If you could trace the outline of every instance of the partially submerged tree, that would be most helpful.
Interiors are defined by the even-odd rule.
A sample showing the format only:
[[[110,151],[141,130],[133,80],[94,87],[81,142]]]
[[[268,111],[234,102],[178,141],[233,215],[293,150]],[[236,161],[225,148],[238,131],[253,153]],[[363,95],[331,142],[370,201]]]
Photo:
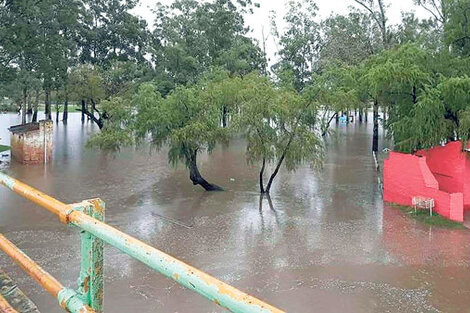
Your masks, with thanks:
[[[81,102],[81,108],[77,109],[98,125],[101,130],[104,125],[104,121],[107,117],[106,111],[97,108],[100,101],[105,98],[105,87],[103,78],[100,72],[91,65],[83,65],[73,69],[70,75],[69,89],[72,95],[76,100]]]
[[[396,122],[395,128],[401,130],[401,136],[396,139],[397,148],[402,151],[409,152],[413,152],[419,149],[427,148],[441,144],[450,141],[462,140],[465,147],[470,136],[470,92],[470,78],[466,76],[461,77],[447,78],[442,78],[440,83],[434,88],[429,86],[421,95],[409,114]]]
[[[92,139],[91,144],[100,146],[104,148],[117,148],[122,145],[136,144],[149,140],[158,150],[164,146],[169,146],[168,158],[171,163],[175,165],[182,161],[189,170],[189,177],[194,185],[199,185],[208,191],[220,191],[222,188],[205,180],[200,173],[197,164],[197,156],[204,151],[211,152],[217,143],[226,141],[228,132],[220,126],[220,114],[219,107],[213,102],[207,100],[208,96],[205,90],[205,86],[201,84],[188,87],[179,87],[172,91],[166,98],[162,98],[155,85],[151,83],[143,83],[131,101],[120,98],[113,98],[109,101],[104,101],[103,108],[107,110],[109,117],[104,126],[101,133]]]
[[[432,54],[428,51],[413,44],[407,44],[390,50],[384,51],[373,60],[369,65],[366,77],[369,94],[373,100],[381,103],[382,107],[389,108],[389,119],[385,127],[390,130],[389,135],[393,136],[396,142],[402,142],[403,132],[407,133],[407,129],[403,129],[397,128],[395,122],[407,117],[413,108],[417,105],[419,97],[426,92],[427,86],[432,86],[435,76],[430,65],[433,61]]]
[[[314,130],[317,111],[315,103],[304,98],[293,89],[285,89],[279,90],[266,78],[255,74],[251,74],[243,80],[245,88],[241,91],[240,113],[236,122],[237,129],[245,135],[247,142],[247,161],[252,164],[256,162],[261,162],[259,177],[260,193],[269,193],[274,180],[283,164],[285,164],[288,170],[295,170],[302,162],[309,162],[314,165],[321,160],[323,151],[322,141]],[[268,164],[273,164],[274,168],[265,187],[264,182],[265,171]]]

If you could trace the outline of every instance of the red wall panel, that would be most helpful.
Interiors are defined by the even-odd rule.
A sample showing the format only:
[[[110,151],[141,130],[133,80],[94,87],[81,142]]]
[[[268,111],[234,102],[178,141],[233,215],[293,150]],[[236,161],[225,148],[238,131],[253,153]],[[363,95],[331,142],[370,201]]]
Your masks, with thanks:
[[[461,222],[463,221],[463,195],[461,192],[455,193],[450,193],[439,189],[439,182],[430,170],[426,161],[426,157],[423,157],[395,152],[391,152],[389,156],[384,162],[384,201],[411,206],[413,196],[423,196],[435,199],[435,211],[446,218]]]

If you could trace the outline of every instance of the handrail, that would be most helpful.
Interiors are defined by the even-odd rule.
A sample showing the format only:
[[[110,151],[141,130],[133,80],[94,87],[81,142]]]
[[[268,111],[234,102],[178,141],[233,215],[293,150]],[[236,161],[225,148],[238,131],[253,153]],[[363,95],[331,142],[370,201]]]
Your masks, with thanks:
[[[14,309],[2,295],[0,293],[0,312],[5,313],[18,313],[17,310]]]
[[[60,304],[65,309],[67,309],[71,312],[83,313],[87,312],[92,313],[96,312],[88,306],[75,291],[66,288],[46,271],[44,270],[11,242],[2,234],[0,234],[0,249],[13,259],[17,264],[21,266],[26,273],[33,278],[47,291],[55,298],[59,299],[59,295],[64,294],[68,295]],[[10,312],[16,312],[15,310]]]
[[[117,248],[123,252],[147,265],[165,276],[190,289],[232,312],[241,313],[283,313],[283,311],[272,306],[237,289],[139,240],[103,222],[104,212],[104,203],[98,199],[86,201],[76,204],[65,204],[27,185],[0,172],[0,183],[20,195],[45,208],[58,216],[60,221],[66,224],[76,226],[82,229],[82,267],[80,289],[82,293],[88,293],[84,298],[88,300],[91,307],[97,312],[102,312],[101,303],[102,303],[103,287],[102,283],[98,282],[98,290],[92,291],[95,295],[90,295],[90,290],[95,289],[90,284],[96,280],[86,274],[96,269],[98,275],[102,275],[102,248],[99,239]],[[96,259],[90,256],[94,250],[97,255]],[[102,297],[93,301],[93,297]]]

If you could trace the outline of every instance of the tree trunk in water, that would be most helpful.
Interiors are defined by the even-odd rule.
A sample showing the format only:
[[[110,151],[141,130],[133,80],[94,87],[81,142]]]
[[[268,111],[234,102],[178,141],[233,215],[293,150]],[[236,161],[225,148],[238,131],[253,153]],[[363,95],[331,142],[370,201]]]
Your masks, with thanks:
[[[59,101],[57,98],[56,103],[56,122],[60,121],[59,120]]]
[[[85,110],[82,109],[78,111],[80,111],[89,118],[87,119],[92,121],[97,124],[100,130],[104,127],[104,120],[101,115],[100,113],[98,118],[90,112],[85,109]],[[84,119],[83,115],[82,118],[82,124],[84,120]],[[97,112],[99,113],[98,110]]]
[[[285,153],[284,153],[279,160],[276,166],[275,170],[270,177],[266,188],[265,193],[269,193],[274,179],[278,173],[283,161],[285,157]]]
[[[335,113],[329,120],[322,131],[322,137],[325,137],[327,134],[330,127],[331,121],[332,123],[333,118],[338,118],[338,113]]]
[[[288,142],[285,147],[283,152],[277,164],[275,169],[270,178],[267,185],[265,192],[269,194],[274,179],[278,173],[283,162],[286,154],[294,137],[292,134]]]
[[[94,116],[94,107],[92,103],[91,104],[89,100],[87,103],[87,109],[90,113],[90,114]],[[88,115],[88,119],[91,119],[91,117],[92,116]]]
[[[378,152],[378,136],[379,138],[378,131],[379,116],[378,107],[378,100],[376,99],[374,100],[373,113],[373,136],[372,151],[374,152]]]
[[[49,119],[48,120],[52,119],[51,112],[50,94],[50,90],[46,89],[45,92],[45,119]]]
[[[264,187],[263,178],[266,162],[266,158],[263,158],[262,167],[260,171],[259,178],[260,176],[260,182],[259,180],[260,186],[260,191],[263,195],[265,192]]]
[[[27,104],[27,114],[30,115],[33,113],[32,105],[31,100],[32,97],[30,95],[29,100]]]
[[[81,118],[82,124],[85,120],[85,112],[84,114],[86,107],[85,101],[83,98],[81,101]]]
[[[38,111],[39,101],[39,91],[36,91],[36,94],[34,106],[34,110],[32,120],[32,122],[37,122]]]
[[[365,121],[367,124],[368,120],[368,108],[366,108],[364,112]]]
[[[359,122],[362,123],[363,121],[363,111],[361,108],[359,111]]]
[[[190,160],[189,161],[190,179],[193,183],[193,185],[199,185],[205,189],[207,191],[223,191],[223,188],[220,187],[214,184],[212,184],[206,181],[201,175],[198,169],[197,164],[197,151],[191,151],[189,156]]]
[[[223,128],[226,128],[227,126],[227,108],[224,104],[223,106],[222,113],[222,124]]]
[[[335,112],[335,119],[337,125],[339,122],[339,112]]]
[[[89,101],[85,101],[85,108],[86,112],[90,112],[89,111],[90,104]],[[87,116],[87,120],[90,120],[90,116],[88,114]]]
[[[63,123],[67,123],[68,117],[68,94],[66,91],[65,96],[64,108],[63,117]]]
[[[26,88],[24,89],[23,90],[23,101],[21,111],[22,120],[22,124],[26,124],[26,118],[27,100],[27,92]]]

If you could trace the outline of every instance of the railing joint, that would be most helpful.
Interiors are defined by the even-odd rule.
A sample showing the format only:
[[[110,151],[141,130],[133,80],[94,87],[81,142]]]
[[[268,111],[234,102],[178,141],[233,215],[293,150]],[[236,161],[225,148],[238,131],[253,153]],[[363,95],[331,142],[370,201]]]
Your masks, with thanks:
[[[59,293],[57,298],[60,306],[65,310],[72,313],[84,313],[86,312],[91,313],[95,313],[95,311],[87,305],[85,297],[76,291],[68,288],[63,288]]]

